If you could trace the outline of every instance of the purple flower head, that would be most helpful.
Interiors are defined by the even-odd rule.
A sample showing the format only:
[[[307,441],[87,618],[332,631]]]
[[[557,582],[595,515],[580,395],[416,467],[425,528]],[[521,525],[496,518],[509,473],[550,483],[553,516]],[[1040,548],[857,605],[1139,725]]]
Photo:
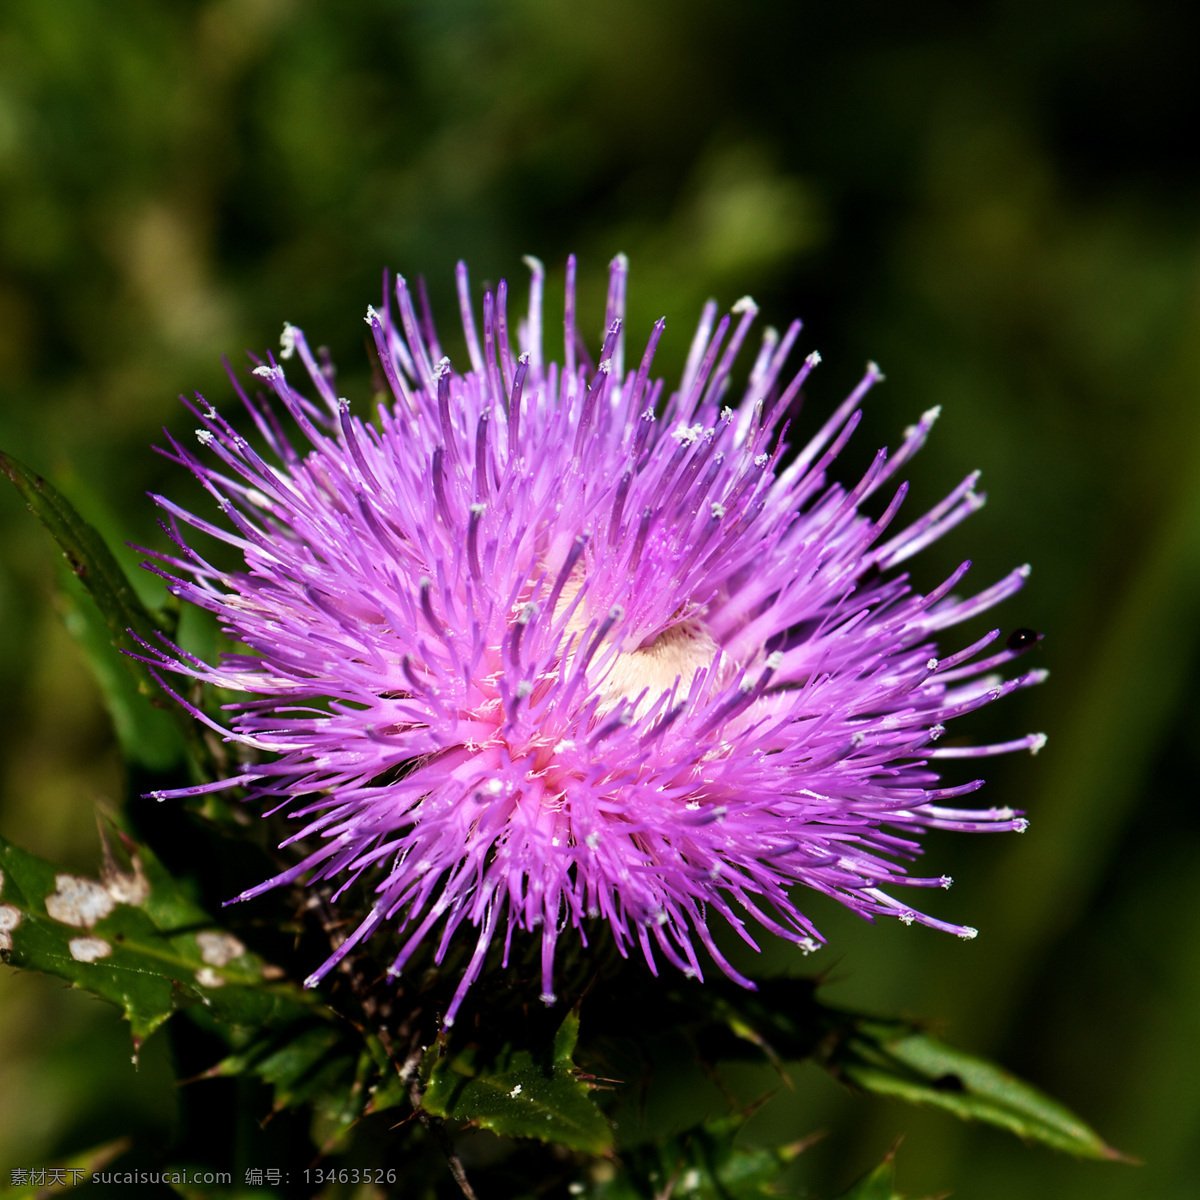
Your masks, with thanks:
[[[969,564],[924,596],[894,569],[981,505],[972,474],[933,510],[895,531],[907,485],[892,480],[924,442],[938,411],[926,412],[890,458],[883,449],[851,490],[829,480],[828,470],[860,420],[859,404],[880,375],[875,365],[808,442],[792,453],[785,437],[818,354],[783,375],[801,325],[765,333],[740,403],[726,405],[732,368],[757,312],[748,297],[718,320],[715,302],[705,306],[679,387],[668,395],[650,368],[665,322],[656,323],[640,360],[627,366],[623,322],[627,261],[611,264],[603,349],[593,365],[575,323],[575,259],[567,260],[564,365],[544,359],[542,266],[534,259],[527,316],[513,323],[505,281],[484,296],[481,340],[463,264],[457,279],[470,369],[459,373],[442,354],[427,305],[397,278],[392,300],[366,314],[391,395],[372,415],[354,415],[299,330],[286,325],[280,360],[299,359],[306,395],[273,358],[253,371],[275,398],[239,393],[258,431],[258,449],[202,399],[192,408],[211,466],[170,438],[170,456],[190,469],[217,501],[223,521],[214,525],[160,496],[180,554],[157,556],[175,594],[215,613],[228,636],[249,648],[209,665],[170,645],[156,652],[163,668],[245,694],[222,727],[193,712],[258,758],[231,778],[158,796],[233,787],[295,818],[313,850],[292,868],[238,898],[303,878],[347,885],[367,871],[376,900],[357,928],[307,982],[314,985],[350,950],[387,922],[403,937],[393,975],[432,937],[439,963],[460,928],[475,948],[445,1018],[450,1024],[495,940],[541,929],[543,999],[552,1003],[555,944],[565,928],[606,921],[618,946],[700,976],[699,943],[728,976],[752,987],[720,954],[708,922],[718,912],[753,946],[744,915],[809,951],[822,939],[792,898],[796,883],[832,896],[866,918],[882,913],[972,938],[976,931],[921,914],[888,889],[950,885],[904,873],[923,829],[1021,830],[1026,822],[1010,810],[957,807],[982,781],[942,788],[934,761],[1041,748],[1042,734],[971,748],[935,747],[947,722],[1044,677],[1038,670],[1004,681],[993,672],[1021,648],[983,655],[999,631],[939,658],[935,636],[1015,593],[1029,573],[1024,566],[967,600],[952,595]],[[182,539],[179,522],[237,547],[244,570],[219,571]],[[859,511],[883,487],[895,488],[877,519]],[[278,420],[281,408],[300,432],[298,447]]]

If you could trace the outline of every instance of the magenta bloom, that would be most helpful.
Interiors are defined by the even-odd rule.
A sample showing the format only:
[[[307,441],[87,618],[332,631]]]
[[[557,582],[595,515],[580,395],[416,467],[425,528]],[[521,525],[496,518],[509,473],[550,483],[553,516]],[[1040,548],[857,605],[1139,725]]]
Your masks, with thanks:
[[[224,521],[215,526],[161,497],[181,556],[157,556],[174,593],[216,614],[228,635],[251,649],[209,665],[169,645],[155,653],[167,670],[247,694],[220,731],[262,758],[232,778],[167,796],[241,785],[252,800],[289,811],[312,848],[298,864],[238,899],[302,877],[346,883],[369,871],[377,900],[350,936],[307,982],[314,985],[343,955],[386,922],[406,937],[390,971],[398,974],[422,940],[436,936],[438,961],[464,925],[475,949],[445,1018],[450,1024],[495,938],[541,929],[544,1001],[552,1002],[556,940],[590,918],[607,922],[623,954],[636,945],[656,972],[656,955],[698,977],[698,941],[726,974],[750,987],[714,945],[707,922],[718,912],[753,946],[743,913],[808,950],[822,939],[793,899],[796,883],[831,895],[866,918],[883,913],[973,938],[975,930],[929,917],[889,894],[889,886],[948,887],[950,880],[906,875],[923,829],[1022,830],[1026,822],[1010,810],[957,808],[982,781],[941,788],[934,760],[1040,749],[1042,734],[974,748],[935,747],[947,722],[1044,676],[1037,670],[1004,682],[992,672],[1020,649],[980,656],[999,631],[940,659],[935,636],[1018,591],[1027,566],[966,600],[952,595],[969,562],[928,595],[917,595],[897,567],[981,505],[973,474],[931,511],[894,533],[907,485],[900,483],[878,519],[859,510],[922,445],[938,412],[930,411],[849,490],[828,480],[829,467],[856,427],[876,366],[798,452],[784,440],[817,354],[788,379],[782,374],[801,327],[766,331],[739,404],[726,406],[733,365],[757,311],[747,298],[717,322],[714,302],[705,307],[679,388],[668,395],[649,372],[664,323],[656,323],[636,369],[626,370],[623,316],[627,262],[611,264],[604,345],[594,366],[575,325],[574,259],[568,260],[563,366],[543,357],[543,267],[533,259],[529,306],[512,348],[506,283],[484,297],[481,345],[464,265],[457,280],[471,370],[459,373],[442,354],[429,312],[397,278],[394,303],[366,315],[392,395],[376,412],[355,416],[297,329],[285,327],[281,359],[300,358],[305,396],[273,359],[255,369],[276,400],[239,393],[259,432],[261,453],[203,400],[193,408],[212,467],[171,439],[171,457],[189,468],[215,497]],[[182,540],[178,521],[232,545],[245,557],[244,571],[222,573]],[[281,405],[300,434],[297,449],[276,417]]]

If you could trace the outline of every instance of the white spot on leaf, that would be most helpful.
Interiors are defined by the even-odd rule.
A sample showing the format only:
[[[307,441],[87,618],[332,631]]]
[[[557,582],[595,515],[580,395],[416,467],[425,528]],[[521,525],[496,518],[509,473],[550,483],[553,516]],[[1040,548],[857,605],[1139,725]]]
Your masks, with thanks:
[[[20,924],[22,920],[22,913],[14,907],[9,905],[0,905],[0,951],[8,952],[13,949],[12,933]],[[2,886],[2,878],[0,878],[0,886]]]
[[[210,966],[222,967],[245,953],[247,948],[235,937],[225,932],[206,931],[196,935],[196,939],[203,961]]]
[[[205,967],[195,972],[195,977],[198,983],[203,987],[213,989],[221,987],[225,985],[225,979],[219,975],[209,967]]]
[[[123,873],[110,866],[102,872],[102,881],[110,897],[116,902],[137,907],[145,903],[150,893],[150,885],[145,876],[139,859],[135,855],[132,860],[133,869],[132,873]]]
[[[68,944],[71,955],[77,961],[89,963],[106,957],[112,953],[112,945],[103,939],[95,937],[78,937],[70,940]]]
[[[71,926],[89,928],[111,913],[116,902],[107,889],[96,881],[58,873],[55,878],[56,890],[45,898],[46,912],[52,919]]]

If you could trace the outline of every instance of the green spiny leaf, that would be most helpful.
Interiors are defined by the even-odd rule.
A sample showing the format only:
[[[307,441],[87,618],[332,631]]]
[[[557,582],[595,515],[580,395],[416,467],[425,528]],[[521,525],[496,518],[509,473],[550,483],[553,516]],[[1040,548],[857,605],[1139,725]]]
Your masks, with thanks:
[[[99,880],[80,877],[60,869],[0,838],[0,948],[11,965],[50,973],[121,1007],[130,1023],[137,1046],[178,1009],[201,1004],[217,1023],[254,1028],[279,1026],[303,1018],[333,1019],[315,999],[292,985],[268,981],[266,964],[231,935],[217,928],[205,912],[185,897],[168,873],[146,848],[128,843],[133,870],[123,873],[106,845],[104,869]]]
[[[986,1060],[959,1051],[906,1022],[859,1019],[854,1032],[835,1048],[827,1064],[839,1077],[864,1090],[938,1108],[962,1118],[1001,1127],[1021,1137],[1084,1158],[1118,1160],[1124,1158],[1072,1112],[1037,1089]]]
[[[166,627],[144,607],[128,578],[98,531],[81,517],[68,500],[44,478],[11,456],[0,453],[0,467],[21,493],[31,511],[40,519],[61,549],[69,567],[93,601],[113,646],[123,650],[141,653],[140,639],[151,642]],[[119,658],[139,694],[151,700],[160,702],[173,716],[180,730],[200,762],[199,737],[193,721],[181,707],[171,701],[144,664],[126,653]]]
[[[767,980],[756,994],[740,994],[718,986],[689,993],[691,1003],[706,1008],[708,1015],[735,1036],[718,1047],[721,1057],[736,1057],[753,1047],[775,1065],[810,1057],[841,1080],[860,1089],[942,1109],[962,1119],[983,1122],[1082,1158],[1118,1160],[1124,1157],[1067,1108],[993,1064],[950,1047],[911,1022],[871,1018],[825,1005],[818,1000],[812,980]]]
[[[761,1200],[781,1194],[776,1190],[782,1172],[807,1143],[772,1148],[743,1145],[736,1140],[742,1126],[755,1109],[751,1107],[717,1119],[712,1119],[675,1136],[622,1151],[620,1168],[613,1174],[606,1172],[592,1181],[587,1193],[595,1200],[648,1200],[666,1194],[692,1200]]]
[[[155,771],[163,771],[180,761],[186,752],[184,737],[174,713],[178,706],[161,698],[147,694],[126,664],[132,661],[115,647],[109,627],[75,575],[63,569],[60,582],[59,604],[65,626],[79,644],[102,694],[125,758]]]
[[[838,1195],[834,1200],[903,1200],[903,1196],[894,1189],[894,1151],[889,1153],[882,1163],[861,1177],[847,1190]]]
[[[444,1056],[434,1064],[422,1104],[432,1115],[474,1122],[504,1136],[536,1138],[593,1154],[605,1153],[613,1143],[609,1125],[592,1099],[587,1085],[577,1077],[572,1057],[578,1032],[578,1014],[571,1012],[559,1028],[551,1045],[532,1050],[506,1044],[494,1055],[485,1059],[477,1046],[469,1046],[457,1054]]]

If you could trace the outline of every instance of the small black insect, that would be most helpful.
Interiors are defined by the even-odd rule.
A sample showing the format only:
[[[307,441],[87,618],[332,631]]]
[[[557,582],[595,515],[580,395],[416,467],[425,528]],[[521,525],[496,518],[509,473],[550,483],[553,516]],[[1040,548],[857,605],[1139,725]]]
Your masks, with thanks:
[[[1011,650],[1022,650],[1036,643],[1039,639],[1039,634],[1034,630],[1027,628],[1018,628],[1011,633],[1007,640],[1007,647]]]

